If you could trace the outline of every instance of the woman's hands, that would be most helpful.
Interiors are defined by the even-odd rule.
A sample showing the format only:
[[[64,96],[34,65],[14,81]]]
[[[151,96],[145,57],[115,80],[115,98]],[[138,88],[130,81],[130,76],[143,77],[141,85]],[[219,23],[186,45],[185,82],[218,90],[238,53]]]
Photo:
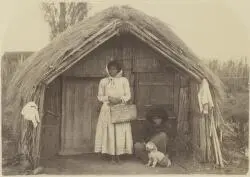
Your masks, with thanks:
[[[119,98],[109,96],[108,99],[111,105],[114,105],[122,103],[122,100]]]

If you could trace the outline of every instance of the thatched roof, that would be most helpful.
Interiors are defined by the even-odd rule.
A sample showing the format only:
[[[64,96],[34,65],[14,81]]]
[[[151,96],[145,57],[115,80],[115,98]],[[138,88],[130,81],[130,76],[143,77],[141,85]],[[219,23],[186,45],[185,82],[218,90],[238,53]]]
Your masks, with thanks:
[[[46,85],[63,72],[104,42],[125,29],[132,33],[155,49],[163,55],[179,69],[184,71],[192,77],[198,82],[202,79],[206,77],[215,93],[215,99],[219,100],[222,96],[222,90],[221,83],[217,76],[216,77],[185,44],[180,38],[175,35],[168,25],[157,19],[149,16],[142,12],[127,6],[123,6],[119,7],[111,7],[91,17],[86,19],[71,27],[61,34],[41,50],[35,53],[25,61],[23,65],[15,74],[10,84],[8,91],[8,99],[12,105],[14,105],[13,100],[16,106],[20,105],[20,97],[27,101],[32,100],[38,86],[44,84]]]

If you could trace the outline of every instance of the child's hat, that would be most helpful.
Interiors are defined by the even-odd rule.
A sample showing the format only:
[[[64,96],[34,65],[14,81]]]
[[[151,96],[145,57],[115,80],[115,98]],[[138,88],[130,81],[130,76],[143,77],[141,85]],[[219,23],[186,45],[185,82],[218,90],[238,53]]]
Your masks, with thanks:
[[[160,118],[164,120],[164,118],[165,120],[168,116],[167,112],[162,108],[156,107],[154,108],[153,108],[148,111],[146,116],[148,120],[151,120],[157,117],[158,118]]]

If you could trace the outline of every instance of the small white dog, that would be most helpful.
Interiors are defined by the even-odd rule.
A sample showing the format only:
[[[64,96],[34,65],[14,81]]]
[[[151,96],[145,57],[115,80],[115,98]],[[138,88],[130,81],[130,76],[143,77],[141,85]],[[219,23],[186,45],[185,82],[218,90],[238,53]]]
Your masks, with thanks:
[[[169,158],[168,159],[168,155],[164,155],[162,152],[158,151],[156,145],[152,142],[148,142],[146,145],[146,150],[149,152],[148,155],[149,160],[147,164],[146,165],[146,166],[150,166],[152,164],[151,168],[152,167],[154,167],[158,164],[162,166],[167,167],[171,166],[171,162]]]

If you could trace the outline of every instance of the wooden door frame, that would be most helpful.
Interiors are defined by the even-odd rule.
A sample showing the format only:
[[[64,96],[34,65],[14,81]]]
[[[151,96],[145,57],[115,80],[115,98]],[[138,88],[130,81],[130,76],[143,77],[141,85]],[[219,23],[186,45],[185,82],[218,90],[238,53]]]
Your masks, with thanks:
[[[133,62],[132,64],[131,71],[134,75],[134,104],[138,105],[137,104],[138,98],[138,93],[140,85],[139,78],[139,74],[142,73],[166,73],[161,71],[153,72],[142,71],[140,72],[136,72],[134,68],[135,64],[135,60],[133,57],[132,62]],[[172,106],[172,104],[165,104],[168,105],[168,109],[169,108],[174,111],[174,102]],[[162,85],[171,86],[173,87],[173,94],[174,92],[174,80],[173,78],[173,83],[171,85],[163,83]],[[169,67],[171,68],[173,72],[173,76],[175,77],[175,72],[174,68]],[[160,106],[165,105],[163,104],[157,104],[154,106]],[[149,107],[153,106],[151,103],[150,105],[146,105]],[[141,120],[145,120],[143,119],[138,119]]]
[[[55,153],[51,156],[47,156],[47,154],[43,154],[44,150],[40,148],[42,148],[46,140],[46,133],[43,133],[43,132],[46,128],[50,128],[55,126],[58,127],[58,136],[56,136],[56,141],[58,141],[58,145],[60,149],[61,143],[61,137],[60,139],[61,133],[61,123],[62,111],[61,107],[62,101],[62,79],[60,75],[59,77],[55,78],[51,83],[46,86],[44,96],[44,100],[43,105],[44,109],[43,121],[41,125],[41,143],[39,148],[41,149],[40,159],[46,159],[58,154],[59,150],[55,151]],[[60,93],[60,94],[56,95],[59,97],[58,108],[59,108],[58,112],[54,112],[51,108],[50,106],[48,110],[48,108],[46,105],[45,107],[46,101],[48,98],[47,91],[51,89],[49,88],[54,86],[52,85],[55,84],[55,81],[59,83],[57,87],[57,88]],[[44,119],[49,120],[51,119],[46,119],[47,116],[49,116],[52,118],[57,120],[59,122],[55,125],[56,124],[51,125],[51,122],[46,122]],[[55,98],[53,97],[52,99],[54,100]]]

